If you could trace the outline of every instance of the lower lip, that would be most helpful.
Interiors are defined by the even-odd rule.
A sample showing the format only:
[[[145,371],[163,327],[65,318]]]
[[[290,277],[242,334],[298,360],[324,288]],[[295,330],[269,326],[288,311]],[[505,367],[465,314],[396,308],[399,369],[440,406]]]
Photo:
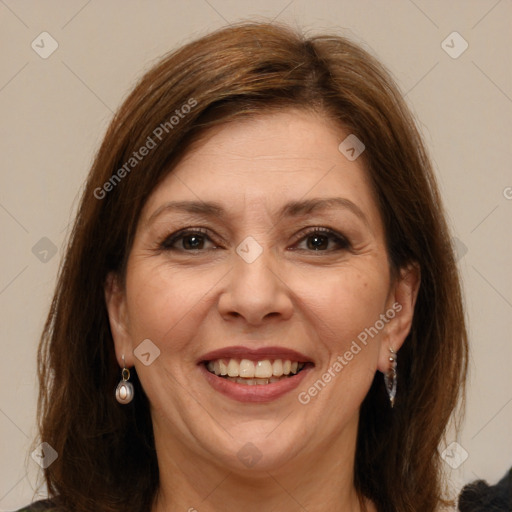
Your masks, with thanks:
[[[312,367],[309,364],[294,376],[285,378],[277,382],[260,385],[254,385],[240,384],[218,376],[208,371],[204,364],[199,364],[201,370],[209,384],[217,391],[232,399],[242,402],[269,402],[274,400],[297,388]]]

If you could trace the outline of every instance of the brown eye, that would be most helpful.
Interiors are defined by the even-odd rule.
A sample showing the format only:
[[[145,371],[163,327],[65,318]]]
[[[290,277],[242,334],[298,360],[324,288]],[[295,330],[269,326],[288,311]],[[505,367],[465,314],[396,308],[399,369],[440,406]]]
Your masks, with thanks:
[[[327,247],[329,243],[329,239],[327,236],[323,235],[311,235],[313,236],[308,236],[308,244],[307,242],[308,249],[316,250],[320,250],[327,249]]]
[[[335,250],[341,250],[349,248],[350,245],[346,238],[341,235],[324,228],[314,228],[304,236],[300,241],[298,245],[302,245],[305,240],[306,244],[306,247],[298,247],[299,249],[313,251],[320,251],[329,252]]]
[[[160,249],[171,251],[181,251],[188,252],[199,251],[216,247],[206,233],[198,230],[189,230],[187,231],[180,231],[166,238],[160,245]],[[204,247],[209,243],[211,243],[213,247]]]
[[[202,249],[204,245],[204,237],[201,235],[192,234],[194,235],[187,235],[181,238],[182,242],[181,244],[183,249],[190,250],[195,250]]]

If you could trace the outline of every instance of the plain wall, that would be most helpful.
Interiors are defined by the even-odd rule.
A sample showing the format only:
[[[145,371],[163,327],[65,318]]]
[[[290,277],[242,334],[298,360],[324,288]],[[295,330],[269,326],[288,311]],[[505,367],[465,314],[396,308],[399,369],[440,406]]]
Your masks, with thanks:
[[[1,341],[0,376],[0,510],[13,510],[32,501],[38,467],[27,454],[35,433],[36,383],[36,346],[50,303],[67,228],[77,204],[77,197],[111,116],[139,77],[163,54],[209,31],[243,19],[275,19],[315,32],[335,32],[359,42],[390,69],[418,118],[436,168],[454,236],[459,240],[460,268],[464,283],[471,346],[471,372],[466,421],[458,441],[469,456],[456,470],[447,467],[454,487],[479,477],[495,483],[512,464],[512,381],[511,377],[512,277],[511,240],[512,200],[511,139],[512,91],[512,3],[503,0],[413,1],[328,0],[262,0],[98,1],[6,1],[0,3],[1,64],[0,69],[0,138],[1,152],[0,221],[2,237],[0,287]],[[59,43],[56,51],[44,60],[30,45],[45,30]],[[456,30],[470,46],[456,59],[443,50],[442,42]],[[447,41],[452,53],[461,50],[463,41],[452,36]]]

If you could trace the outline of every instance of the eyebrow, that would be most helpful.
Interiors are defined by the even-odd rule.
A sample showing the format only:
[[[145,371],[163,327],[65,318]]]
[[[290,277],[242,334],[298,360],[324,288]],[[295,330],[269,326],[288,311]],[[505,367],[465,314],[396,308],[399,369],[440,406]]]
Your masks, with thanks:
[[[302,216],[316,212],[331,209],[344,209],[348,210],[358,217],[370,228],[369,221],[361,209],[354,203],[346,198],[336,197],[328,198],[315,198],[297,201],[292,201],[284,205],[278,214],[278,220],[288,217],[297,217]],[[227,217],[227,212],[218,202],[190,201],[186,201],[169,201],[162,205],[153,212],[146,222],[150,223],[164,212],[173,211],[195,214],[207,217],[216,217],[223,219]]]

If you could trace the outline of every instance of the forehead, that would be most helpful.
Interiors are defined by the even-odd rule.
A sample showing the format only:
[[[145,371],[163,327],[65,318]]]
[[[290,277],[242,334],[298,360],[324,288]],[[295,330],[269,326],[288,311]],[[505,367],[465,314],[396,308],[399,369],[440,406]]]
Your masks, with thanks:
[[[310,112],[298,110],[289,110],[277,113],[262,114],[250,119],[238,120],[210,129],[202,139],[194,144],[184,157],[152,193],[144,209],[143,217],[147,217],[164,202],[174,200],[214,201],[224,204],[227,210],[253,209],[262,206],[278,209],[284,203],[312,197],[343,197],[357,204],[373,224],[379,224],[379,217],[369,178],[362,158],[351,161],[339,150],[339,145],[349,134],[327,118]]]

